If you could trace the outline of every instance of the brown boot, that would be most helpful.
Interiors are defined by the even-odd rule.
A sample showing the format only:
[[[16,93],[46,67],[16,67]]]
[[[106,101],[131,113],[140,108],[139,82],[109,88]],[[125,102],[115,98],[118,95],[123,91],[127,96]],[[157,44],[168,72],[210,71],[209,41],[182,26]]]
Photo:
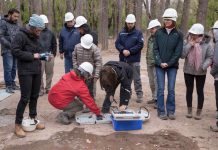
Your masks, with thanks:
[[[202,116],[201,117],[202,109],[197,109],[196,116],[194,118],[197,120],[201,120]]]
[[[38,123],[36,126],[37,131],[38,130],[42,130],[45,129],[45,125],[41,123]]]
[[[16,136],[22,138],[26,136],[26,134],[22,128],[20,124],[15,124],[15,132]]]
[[[187,117],[188,118],[192,118],[192,107],[188,107],[187,112],[186,118]]]

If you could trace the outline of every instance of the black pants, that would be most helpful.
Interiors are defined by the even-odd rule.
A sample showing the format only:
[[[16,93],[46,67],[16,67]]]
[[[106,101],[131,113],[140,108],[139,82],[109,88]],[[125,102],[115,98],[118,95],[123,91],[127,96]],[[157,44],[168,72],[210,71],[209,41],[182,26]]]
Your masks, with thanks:
[[[206,75],[195,75],[187,74],[185,73],[184,75],[186,87],[186,95],[187,107],[192,107],[192,97],[194,86],[194,79],[196,80],[196,84],[197,96],[198,102],[197,109],[201,109],[203,108],[204,98],[204,87],[205,83]]]
[[[91,78],[85,81],[85,82],[89,90],[89,92],[92,98],[94,99],[94,92],[93,88],[94,86],[94,82],[93,78]]]
[[[214,82],[215,90],[216,104],[216,108],[218,112],[218,80],[216,80]]]
[[[37,99],[38,99],[41,82],[41,74],[36,74],[32,75],[19,75],[19,80],[21,93],[21,97],[17,107],[16,114],[16,118],[15,123],[17,124],[21,124],[22,122],[24,112],[27,104],[29,103],[29,117],[31,118],[35,118],[37,114],[37,108],[36,110],[37,104]]]

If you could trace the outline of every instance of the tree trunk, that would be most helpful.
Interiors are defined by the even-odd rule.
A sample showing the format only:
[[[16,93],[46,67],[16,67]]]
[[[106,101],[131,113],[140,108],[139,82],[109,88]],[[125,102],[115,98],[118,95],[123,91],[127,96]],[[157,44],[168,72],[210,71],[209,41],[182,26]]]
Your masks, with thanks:
[[[117,37],[117,36],[120,31],[122,27],[122,0],[114,0],[118,3],[116,4],[117,6],[117,15],[115,21],[115,37]]]
[[[189,14],[190,10],[190,4],[191,0],[184,0],[183,7],[182,19],[181,22],[182,22],[181,25],[181,31],[182,31],[184,35],[186,35],[188,28],[189,15],[191,14]]]
[[[208,0],[199,0],[199,4],[198,7],[196,20],[197,22],[202,24],[204,27],[206,24],[206,18],[207,14]]]
[[[72,0],[66,0],[66,8],[67,6],[66,10],[67,9],[66,11],[68,12],[72,12],[73,11],[72,8]]]
[[[126,10],[125,8],[126,12],[125,10],[126,17],[128,14],[132,14],[134,11],[134,1],[132,0],[125,0],[125,6]]]
[[[2,18],[4,15],[3,6],[4,8],[4,0],[1,0],[0,3],[0,14]]]
[[[55,33],[57,33],[57,24],[56,11],[56,0],[52,0],[53,6],[52,4],[53,8],[52,6],[53,18],[53,25]]]
[[[165,9],[169,8],[170,6],[170,0],[166,0],[165,5]],[[186,0],[184,0],[184,1],[185,1]]]
[[[142,2],[144,1],[140,0],[136,0],[135,3],[135,9],[136,23],[136,27],[139,29],[141,29],[142,25],[141,27],[142,13]]]
[[[157,9],[157,0],[151,0],[150,7],[150,14],[151,12],[150,16],[151,14],[151,19],[155,19],[157,16],[157,12],[156,14],[157,10],[156,7]]]
[[[42,11],[42,6],[41,8],[42,4],[41,6],[41,0],[32,0],[32,8],[33,12],[31,13],[40,15]]]
[[[146,4],[144,0],[144,8],[145,6],[147,16],[150,21],[151,17],[150,6],[150,4],[149,0],[146,0]]]
[[[75,13],[76,11],[75,15],[78,16],[84,15],[83,11],[84,9],[83,10],[83,5],[84,1],[82,0],[78,0],[76,3],[76,9]]]
[[[49,22],[48,26],[50,30],[51,29],[52,30],[53,21],[52,17],[53,19],[53,15],[51,15],[55,13],[54,12],[52,13],[52,7],[53,9],[52,2],[51,0],[47,0],[47,6],[48,10],[47,8],[47,14]]]
[[[100,0],[100,11],[101,9],[100,14],[100,30],[99,34],[100,40],[102,46],[102,50],[107,50],[108,48],[108,0]]]
[[[160,2],[159,0],[159,7],[157,7],[158,9],[158,13],[157,18],[162,25],[163,20],[162,17],[162,16],[164,12],[165,8],[165,0],[161,0]]]
[[[20,12],[20,16],[18,21],[20,25],[22,25],[21,16],[22,15],[21,11],[20,7],[21,9],[21,1],[19,0],[15,0],[16,7]]]

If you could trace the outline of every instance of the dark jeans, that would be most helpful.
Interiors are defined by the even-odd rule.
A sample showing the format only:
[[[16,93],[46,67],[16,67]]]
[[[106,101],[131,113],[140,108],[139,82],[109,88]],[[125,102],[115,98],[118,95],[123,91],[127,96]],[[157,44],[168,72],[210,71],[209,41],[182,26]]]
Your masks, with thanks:
[[[214,82],[215,90],[216,104],[216,108],[218,112],[218,80],[216,80]]]
[[[94,81],[93,78],[91,78],[85,81],[85,82],[89,90],[89,92],[92,98],[94,99],[94,93],[93,89],[94,85]]]
[[[69,71],[73,69],[73,64],[72,57],[68,58],[64,58],[65,72],[66,73],[71,72]]]
[[[6,86],[11,86],[15,83],[14,82],[16,75],[16,69],[17,65],[16,64],[16,60],[14,56],[9,52],[5,53],[4,53],[2,57],[3,57],[3,61],[4,75],[4,79]]]
[[[20,124],[22,123],[23,115],[24,112],[27,104],[29,103],[29,114],[30,118],[35,118],[37,114],[37,101],[39,94],[40,87],[41,81],[41,74],[35,74],[33,75],[19,75],[19,80],[21,93],[21,97],[17,107],[16,114],[16,118],[15,122],[16,124]]]
[[[164,98],[165,80],[165,75],[167,75],[168,83],[168,87],[167,85],[168,90],[167,101],[166,99],[166,104],[167,115],[176,113],[175,112],[175,85],[177,72],[177,68],[171,68],[163,69],[159,67],[156,67],[157,82],[158,86],[157,101],[158,110],[157,108],[158,116],[166,114],[165,109]]]
[[[187,107],[192,107],[192,97],[194,86],[194,78],[196,81],[196,88],[197,92],[198,102],[197,108],[200,109],[204,108],[203,107],[204,99],[204,87],[205,83],[206,75],[193,75],[184,73],[185,82],[186,86],[186,95]]]

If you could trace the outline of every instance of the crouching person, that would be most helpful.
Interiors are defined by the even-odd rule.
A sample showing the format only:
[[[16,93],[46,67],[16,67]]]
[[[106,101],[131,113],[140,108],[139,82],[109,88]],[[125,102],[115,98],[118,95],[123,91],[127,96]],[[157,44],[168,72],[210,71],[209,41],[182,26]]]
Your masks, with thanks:
[[[117,87],[120,83],[120,100],[119,107],[120,105],[120,110],[124,110],[127,108],[131,95],[131,84],[133,77],[133,72],[131,66],[130,67],[127,63],[115,61],[109,61],[103,66],[100,72],[100,82],[101,88],[105,90],[106,92],[106,96],[103,104],[102,113],[109,113],[111,104],[114,100],[114,95]]]
[[[75,115],[75,113],[82,110],[83,108],[83,103],[94,113],[97,115],[97,119],[101,119],[103,117],[100,115],[100,111],[90,94],[87,85],[85,84],[85,80],[91,78],[91,76],[93,72],[93,66],[88,62],[83,62],[78,68],[73,71],[71,71],[63,76],[59,81],[59,82],[54,85],[49,92],[48,97],[48,99],[51,105],[58,109],[63,110],[58,116],[58,121],[61,123],[66,125],[71,123],[72,119],[74,119]],[[77,97],[82,101],[80,101],[75,97]]]

